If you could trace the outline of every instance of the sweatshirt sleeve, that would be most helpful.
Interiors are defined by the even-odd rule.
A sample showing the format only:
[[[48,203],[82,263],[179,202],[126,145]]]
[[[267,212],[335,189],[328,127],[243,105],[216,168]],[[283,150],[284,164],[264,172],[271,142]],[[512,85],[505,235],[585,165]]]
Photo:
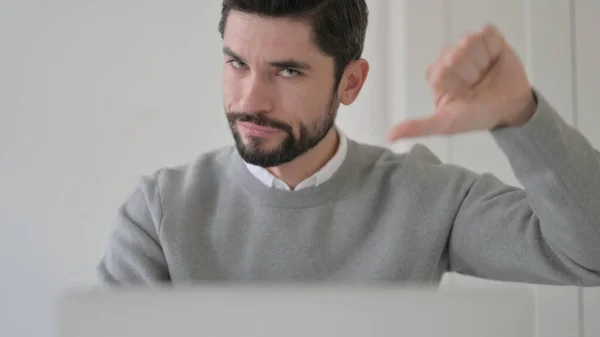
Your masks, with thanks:
[[[507,157],[513,170],[523,189],[506,185],[490,174],[477,175],[470,183],[470,187],[456,215],[451,232],[449,246],[450,270],[478,277],[504,281],[559,285],[600,286],[600,155],[582,134],[565,122],[553,108],[542,94],[534,90],[538,105],[533,116],[524,126],[501,128],[490,131],[492,136]]]
[[[158,236],[162,214],[160,198],[156,174],[151,177],[142,177],[137,186],[118,210],[117,215],[108,244],[108,248],[96,268],[97,275],[102,283],[111,285],[126,284],[145,284],[165,282],[169,281],[169,274],[165,257]]]

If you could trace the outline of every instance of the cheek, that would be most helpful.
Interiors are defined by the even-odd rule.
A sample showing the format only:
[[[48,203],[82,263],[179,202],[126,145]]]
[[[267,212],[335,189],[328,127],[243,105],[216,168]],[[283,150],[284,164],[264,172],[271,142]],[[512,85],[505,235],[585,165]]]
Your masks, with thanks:
[[[329,105],[329,97],[328,92],[318,90],[318,87],[308,85],[301,88],[295,88],[295,90],[284,90],[281,96],[281,103],[283,111],[286,111],[294,121],[295,126],[296,128],[299,124],[310,125],[316,120],[321,118],[327,113],[327,109]]]

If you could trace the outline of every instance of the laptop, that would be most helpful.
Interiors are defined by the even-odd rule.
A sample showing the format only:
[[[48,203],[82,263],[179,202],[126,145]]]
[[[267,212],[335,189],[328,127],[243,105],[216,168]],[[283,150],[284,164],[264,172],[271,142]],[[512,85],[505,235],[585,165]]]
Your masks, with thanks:
[[[444,290],[421,288],[387,287],[322,286],[243,286],[203,285],[190,287],[91,289],[79,289],[66,291],[57,303],[57,337],[163,337],[167,336],[248,337],[303,337],[328,336],[358,337],[373,336],[436,337],[534,337],[534,295],[531,289],[476,289]]]

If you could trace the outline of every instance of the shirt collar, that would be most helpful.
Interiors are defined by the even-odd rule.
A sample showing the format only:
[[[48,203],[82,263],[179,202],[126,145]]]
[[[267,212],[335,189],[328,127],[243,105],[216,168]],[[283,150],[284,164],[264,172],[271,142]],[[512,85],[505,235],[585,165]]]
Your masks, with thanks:
[[[312,175],[298,184],[294,190],[300,190],[306,188],[315,187],[322,184],[332,177],[342,164],[346,156],[348,144],[347,137],[342,131],[337,128],[339,139],[338,149],[334,155],[325,165]],[[266,169],[256,165],[250,164],[246,162],[245,164],[250,172],[260,181],[268,187],[286,190],[291,190],[291,188],[284,182],[275,176]]]

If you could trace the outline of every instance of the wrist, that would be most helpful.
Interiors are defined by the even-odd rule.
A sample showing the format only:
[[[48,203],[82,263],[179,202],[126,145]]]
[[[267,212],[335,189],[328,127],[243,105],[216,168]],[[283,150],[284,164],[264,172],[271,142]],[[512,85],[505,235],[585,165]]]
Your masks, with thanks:
[[[532,118],[535,113],[537,109],[537,105],[538,101],[535,93],[532,89],[530,93],[524,100],[524,103],[520,104],[519,112],[515,114],[513,118],[503,123],[503,127],[520,127],[524,125]]]

